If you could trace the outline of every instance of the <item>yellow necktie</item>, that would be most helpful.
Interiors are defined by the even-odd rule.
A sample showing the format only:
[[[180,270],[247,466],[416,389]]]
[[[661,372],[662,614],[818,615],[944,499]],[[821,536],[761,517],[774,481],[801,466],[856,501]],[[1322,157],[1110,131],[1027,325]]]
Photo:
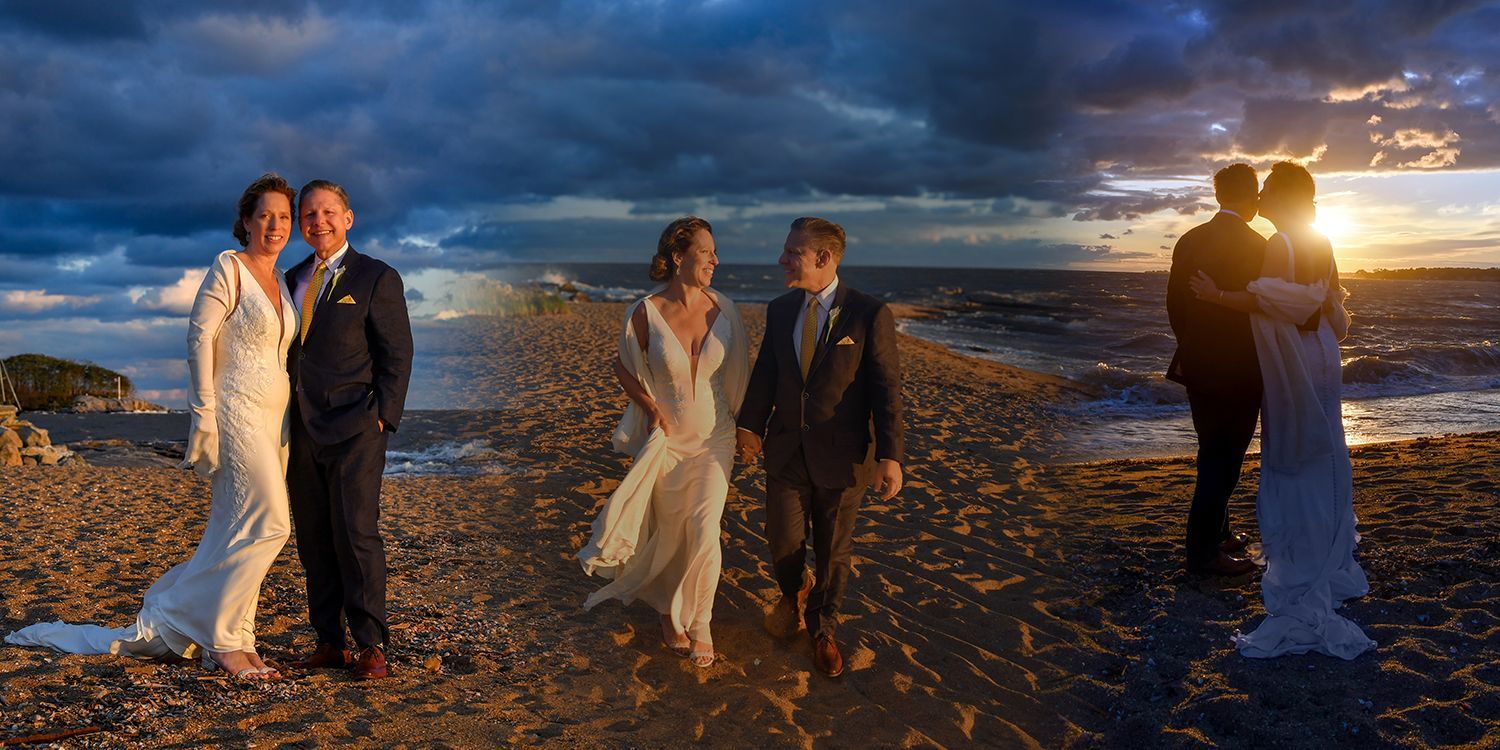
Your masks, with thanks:
[[[816,348],[818,326],[817,321],[818,304],[816,297],[810,297],[807,306],[801,334],[800,366],[803,379],[807,378]]]
[[[320,260],[305,293],[301,310],[299,342],[305,343],[305,339],[312,321],[316,300],[321,288],[327,266]]]

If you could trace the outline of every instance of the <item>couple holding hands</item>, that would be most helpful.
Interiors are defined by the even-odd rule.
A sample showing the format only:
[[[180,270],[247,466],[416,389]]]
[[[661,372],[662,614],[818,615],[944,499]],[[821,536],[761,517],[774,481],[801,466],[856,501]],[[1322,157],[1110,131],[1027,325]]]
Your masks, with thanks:
[[[280,679],[282,672],[262,659],[256,648],[254,620],[262,581],[296,526],[298,553],[306,575],[309,614],[319,642],[311,654],[289,665],[299,669],[338,667],[363,680],[387,677],[386,564],[377,520],[387,438],[400,422],[411,370],[412,340],[401,278],[393,268],[350,247],[346,236],[355,221],[346,191],[332,181],[313,180],[296,193],[282,177],[267,173],[242,193],[233,232],[242,249],[222,251],[208,270],[192,306],[188,339],[192,427],[184,463],[212,481],[212,503],[204,533],[191,559],[166,571],[147,591],[135,623],[125,629],[57,622],[35,624],[5,636],[8,643],[83,654],[115,653],[140,658],[201,658],[203,665],[242,680]],[[283,275],[275,264],[296,227],[313,253]]]
[[[766,537],[780,597],[764,622],[772,635],[790,640],[805,627],[811,638],[813,665],[824,675],[837,678],[844,666],[834,633],[851,567],[853,528],[867,484],[888,499],[901,489],[903,450],[901,381],[893,313],[885,304],[840,282],[837,272],[846,247],[843,228],[822,218],[804,217],[793,222],[779,260],[789,292],[768,303],[764,338],[752,368],[745,326],[732,300],[710,287],[718,261],[711,225],[698,217],[674,220],[661,234],[650,277],[665,284],[628,308],[613,369],[630,400],[613,440],[614,448],[635,457],[631,468],[593,522],[591,542],[576,555],[586,572],[613,579],[586,599],[585,608],[608,599],[643,600],[659,612],[664,645],[702,668],[716,661],[709,625],[721,566],[720,525],[736,453],[746,464],[763,454],[766,477]],[[815,555],[812,576],[806,576],[806,548],[810,540]]]

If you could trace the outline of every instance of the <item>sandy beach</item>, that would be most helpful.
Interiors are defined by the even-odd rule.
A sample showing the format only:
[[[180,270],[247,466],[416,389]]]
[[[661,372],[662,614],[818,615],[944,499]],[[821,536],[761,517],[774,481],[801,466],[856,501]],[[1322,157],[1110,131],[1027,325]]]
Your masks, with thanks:
[[[655,614],[642,604],[581,610],[583,597],[602,582],[584,576],[572,556],[586,540],[594,511],[622,478],[629,460],[607,449],[623,401],[608,366],[624,305],[580,303],[565,315],[511,319],[473,318],[424,326],[417,341],[428,377],[412,386],[460,393],[459,411],[412,413],[402,432],[489,444],[496,470],[474,476],[387,477],[381,518],[389,553],[393,679],[364,685],[332,673],[307,674],[266,686],[237,687],[192,665],[71,656],[0,645],[0,739],[86,726],[105,730],[65,741],[67,747],[323,747],[1025,747],[1493,747],[1500,704],[1500,434],[1368,446],[1355,452],[1356,503],[1372,592],[1348,610],[1381,647],[1350,664],[1317,655],[1257,663],[1237,656],[1227,636],[1260,618],[1258,579],[1200,580],[1180,572],[1177,547],[1192,483],[1191,461],[1176,459],[1048,467],[1047,458],[1067,427],[1055,406],[1077,397],[1066,381],[956,355],[912,337],[901,337],[907,404],[908,484],[894,501],[867,499],[856,535],[856,569],[839,634],[850,667],[837,681],[813,673],[806,643],[773,642],[760,625],[775,594],[762,538],[762,471],[740,467],[724,516],[724,572],[713,621],[719,663],[700,670],[660,646]],[[0,468],[0,519],[15,530],[0,538],[1,630],[52,618],[126,626],[151,580],[189,555],[206,518],[208,487],[191,473],[167,467],[173,435],[134,435],[89,447],[90,466]],[[312,646],[295,549],[288,545],[267,579],[257,620],[264,654],[282,664]],[[1249,471],[1231,511],[1244,529],[1253,524],[1253,471]],[[764,308],[747,307],[747,323],[758,346]]]

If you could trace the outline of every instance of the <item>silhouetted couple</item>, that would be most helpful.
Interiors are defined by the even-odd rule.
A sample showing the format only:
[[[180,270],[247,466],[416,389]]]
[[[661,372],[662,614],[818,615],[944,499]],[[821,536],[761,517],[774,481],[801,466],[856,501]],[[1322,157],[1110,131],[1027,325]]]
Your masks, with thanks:
[[[1220,211],[1208,222],[1183,234],[1174,250],[1167,299],[1168,315],[1179,344],[1166,377],[1185,385],[1198,440],[1197,481],[1187,523],[1186,564],[1190,571],[1206,575],[1237,576],[1251,573],[1257,565],[1238,555],[1247,551],[1248,535],[1233,533],[1227,509],[1259,416],[1261,427],[1261,467],[1257,514],[1264,563],[1262,590],[1268,615],[1252,633],[1233,637],[1242,655],[1260,658],[1314,651],[1349,659],[1375,646],[1357,626],[1334,611],[1346,600],[1367,593],[1369,584],[1353,555],[1356,540],[1351,467],[1341,419],[1341,371],[1338,344],[1348,333],[1349,320],[1330,242],[1313,227],[1315,187],[1312,176],[1300,164],[1276,163],[1258,193],[1255,170],[1244,164],[1230,165],[1213,176]],[[1258,213],[1273,223],[1278,231],[1267,240],[1247,225]]]

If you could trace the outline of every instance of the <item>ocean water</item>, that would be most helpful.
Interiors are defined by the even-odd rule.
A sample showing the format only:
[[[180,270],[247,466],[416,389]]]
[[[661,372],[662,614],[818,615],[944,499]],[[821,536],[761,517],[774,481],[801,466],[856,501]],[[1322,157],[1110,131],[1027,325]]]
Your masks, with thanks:
[[[884,299],[943,309],[942,319],[901,321],[902,330],[962,353],[1061,376],[1079,384],[1090,396],[1066,409],[1071,435],[1057,450],[1058,459],[1072,461],[1189,454],[1196,449],[1183,388],[1162,378],[1175,346],[1165,313],[1166,274],[1050,270],[867,268],[841,268],[843,281]],[[1355,325],[1343,346],[1346,428],[1351,444],[1500,429],[1500,286],[1487,282],[1344,280]],[[645,264],[520,264],[496,270],[495,277],[513,284],[572,284],[596,300],[624,301],[637,298],[654,285],[645,278]],[[765,302],[784,292],[778,267],[720,265],[714,285],[738,301]]]

